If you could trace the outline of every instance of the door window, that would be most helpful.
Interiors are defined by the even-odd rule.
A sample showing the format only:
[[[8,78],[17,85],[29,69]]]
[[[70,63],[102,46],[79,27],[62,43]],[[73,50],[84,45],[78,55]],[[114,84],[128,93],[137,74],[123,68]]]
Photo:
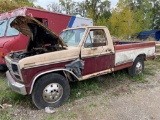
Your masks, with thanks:
[[[10,26],[11,22],[16,18],[14,17],[10,19],[8,24],[7,33],[6,31],[6,36],[15,36],[19,34],[19,31],[14,28],[13,28]]]
[[[89,31],[86,41],[84,45],[85,48],[89,47],[93,47],[106,46],[107,45],[107,41],[104,30],[102,29],[93,29]]]
[[[3,19],[5,20],[0,20],[0,37],[3,37],[4,36],[7,24],[7,19]]]

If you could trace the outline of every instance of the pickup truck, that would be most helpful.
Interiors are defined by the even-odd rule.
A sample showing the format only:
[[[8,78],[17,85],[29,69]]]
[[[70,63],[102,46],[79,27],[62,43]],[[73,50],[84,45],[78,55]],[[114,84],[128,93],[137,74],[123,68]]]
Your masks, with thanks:
[[[22,33],[28,36],[29,40],[27,47],[25,51],[18,51],[9,53],[5,58],[8,69],[10,69],[6,73],[8,83],[12,90],[23,95],[31,94],[33,102],[38,109],[42,109],[48,106],[53,107],[57,107],[61,105],[69,96],[70,92],[70,82],[86,80],[86,79],[109,73],[126,68],[128,68],[128,71],[131,76],[135,76],[141,74],[144,69],[144,61],[155,58],[155,42],[113,42],[110,35],[109,31],[106,27],[102,26],[86,26],[66,29],[61,32],[60,36],[56,34],[35,19],[27,16],[17,16],[10,25]]]

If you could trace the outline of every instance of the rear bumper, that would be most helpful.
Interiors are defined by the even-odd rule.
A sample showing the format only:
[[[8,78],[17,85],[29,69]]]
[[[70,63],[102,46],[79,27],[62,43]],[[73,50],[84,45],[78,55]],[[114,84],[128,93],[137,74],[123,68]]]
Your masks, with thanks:
[[[17,82],[13,79],[9,71],[7,71],[6,74],[8,80],[8,84],[11,89],[16,92],[20,94],[25,95],[27,94],[26,90],[25,85]]]

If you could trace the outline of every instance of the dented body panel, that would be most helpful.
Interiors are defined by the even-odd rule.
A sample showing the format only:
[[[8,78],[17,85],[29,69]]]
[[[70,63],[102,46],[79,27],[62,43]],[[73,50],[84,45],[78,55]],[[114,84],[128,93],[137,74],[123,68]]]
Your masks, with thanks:
[[[55,73],[55,72],[65,76],[68,81],[79,81],[105,74],[109,73],[125,68],[131,67],[135,59],[140,56],[144,58],[145,60],[149,59],[154,58],[155,54],[155,42],[141,42],[143,43],[135,42],[124,43],[126,42],[120,42],[114,45],[109,32],[107,28],[103,26],[86,26],[84,27],[72,28],[64,30],[61,35],[60,35],[68,47],[66,47],[62,50],[53,51],[29,56],[22,58],[12,58],[10,55],[6,56],[6,61],[11,75],[15,81],[25,85],[27,94],[31,94],[35,84],[38,79],[42,76],[46,74]],[[32,50],[35,48],[33,46]]]

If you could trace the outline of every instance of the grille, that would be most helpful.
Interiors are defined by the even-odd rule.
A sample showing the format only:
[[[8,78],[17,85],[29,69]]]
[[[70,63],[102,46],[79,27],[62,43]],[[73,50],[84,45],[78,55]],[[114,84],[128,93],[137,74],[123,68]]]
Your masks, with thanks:
[[[13,64],[11,66],[14,73],[20,74],[19,73],[17,65]]]

